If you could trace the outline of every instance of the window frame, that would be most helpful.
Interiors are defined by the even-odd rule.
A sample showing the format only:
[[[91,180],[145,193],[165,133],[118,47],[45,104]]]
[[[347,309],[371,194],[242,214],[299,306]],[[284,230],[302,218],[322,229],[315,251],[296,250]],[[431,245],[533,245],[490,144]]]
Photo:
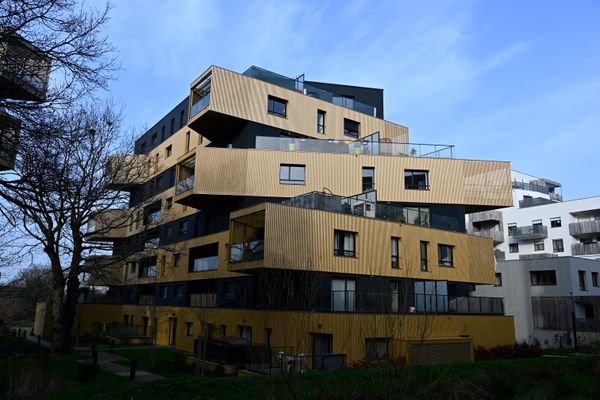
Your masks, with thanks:
[[[530,286],[557,286],[556,270],[531,270],[530,273]],[[547,274],[546,276],[541,274]]]
[[[404,169],[404,190],[430,190],[430,185],[429,170],[408,169]],[[424,173],[425,179],[425,185],[422,185],[417,182],[415,184],[415,173]],[[411,182],[407,182],[408,179]]]
[[[356,257],[356,239],[357,233],[350,231],[335,229],[334,232],[334,256],[345,257]],[[346,235],[350,235],[352,239],[352,250],[346,250],[345,248],[346,240],[345,242]]]
[[[441,267],[454,267],[454,255],[453,257],[454,250],[454,246],[445,244],[438,243],[438,265]],[[446,257],[442,257],[444,250],[446,253]]]
[[[172,154],[172,145],[170,145],[165,148],[165,158],[169,158]]]
[[[398,237],[391,237],[391,241],[390,243],[391,247],[390,251],[391,257],[391,268],[394,269],[400,269],[400,238]]]
[[[268,94],[267,110],[268,114],[284,118],[287,118],[287,105],[288,101],[275,96],[269,95]],[[276,103],[283,106],[283,113],[280,113],[275,107]]]
[[[507,224],[507,230],[508,236],[513,236],[514,234],[514,230],[517,229],[517,224],[515,223],[511,223]]]
[[[343,125],[343,135],[351,138],[356,139],[360,138],[360,122],[352,120],[348,118],[344,118]],[[350,127],[347,127],[347,122],[349,123],[356,124],[356,132],[353,130],[347,129]]]
[[[582,291],[587,291],[587,272],[584,270],[578,270],[578,276],[579,290]]]
[[[558,239],[554,239],[552,240],[553,250],[554,253],[559,253],[564,252],[564,242],[562,238]],[[560,243],[560,248],[556,245],[559,243]]]
[[[518,253],[519,253],[519,244],[517,243],[510,243],[509,246],[509,253],[513,254]],[[515,249],[514,251],[512,250]]]
[[[301,164],[279,164],[279,184],[292,185],[306,185],[306,166]],[[301,168],[302,172],[303,180],[296,179],[292,179],[292,168]],[[287,167],[287,179],[284,179],[284,172]]]
[[[554,218],[550,218],[550,228],[555,228],[562,227],[562,224],[561,217],[552,217]]]
[[[375,167],[367,166],[363,166],[361,169],[361,183],[362,193],[370,191],[375,190]],[[365,179],[371,179],[370,187],[366,189],[365,188]],[[365,176],[365,172],[370,172],[368,171],[372,172],[370,176]]]
[[[429,242],[427,241],[420,241],[420,262],[421,272],[425,272],[429,271],[428,264]]]
[[[326,111],[318,109],[317,110],[317,127],[316,132],[320,134],[324,134],[326,133],[325,128],[326,130]]]
[[[331,302],[331,312],[354,312],[356,309],[356,279],[348,278],[336,277],[332,277],[330,282]],[[344,290],[333,290],[334,282],[343,282]],[[335,294],[342,294],[343,298],[341,299]],[[353,283],[352,284],[353,289],[349,289],[349,283]],[[341,308],[340,306],[340,300],[344,300]]]
[[[597,272],[592,271],[591,273],[592,281],[592,287],[599,287],[599,273]]]
[[[494,286],[497,287],[502,287],[503,285],[502,277],[502,273],[500,272],[496,272],[495,275],[495,282]]]
[[[534,242],[534,251],[543,251],[545,250],[545,246],[544,241],[540,241],[542,242]]]
[[[191,337],[189,336],[194,336],[194,322],[186,321],[186,336]]]

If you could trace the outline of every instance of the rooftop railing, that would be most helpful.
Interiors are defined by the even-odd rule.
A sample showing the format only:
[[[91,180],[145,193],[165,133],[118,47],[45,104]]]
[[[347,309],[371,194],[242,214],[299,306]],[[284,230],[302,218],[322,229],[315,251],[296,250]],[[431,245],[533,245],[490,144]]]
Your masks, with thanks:
[[[265,149],[269,150],[311,152],[340,154],[363,155],[383,155],[409,157],[452,158],[454,145],[388,142],[384,141],[360,140],[350,141],[338,140],[272,137],[257,136],[255,145],[256,149]]]
[[[292,90],[350,109],[372,116],[376,116],[376,108],[370,105],[365,104],[350,98],[312,86],[304,83],[303,75],[295,79],[254,66],[250,66],[243,74],[244,75],[270,83],[287,89]]]
[[[541,193],[547,194],[549,193],[549,189],[548,187],[530,183],[513,180],[512,184],[512,188],[515,189],[527,190],[534,191]]]
[[[285,200],[280,204],[303,208],[316,209],[352,215],[369,217],[373,218],[422,226],[439,228],[454,231],[458,231],[458,220],[454,218],[431,213],[428,210],[404,207],[395,205],[378,203],[367,198],[361,198],[358,196],[346,197],[338,196],[320,192],[310,192],[300,196]],[[365,192],[364,197],[369,195]]]

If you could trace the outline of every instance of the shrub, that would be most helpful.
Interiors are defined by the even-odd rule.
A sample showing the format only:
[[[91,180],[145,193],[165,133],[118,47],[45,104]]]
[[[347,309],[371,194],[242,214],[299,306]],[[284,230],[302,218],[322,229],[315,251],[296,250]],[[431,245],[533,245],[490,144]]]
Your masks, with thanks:
[[[536,339],[534,342],[530,344],[526,342],[516,343],[513,345],[503,345],[487,348],[480,346],[476,346],[474,350],[475,359],[476,361],[483,360],[509,359],[520,358],[525,358],[540,357],[542,354],[542,350],[540,344]]]

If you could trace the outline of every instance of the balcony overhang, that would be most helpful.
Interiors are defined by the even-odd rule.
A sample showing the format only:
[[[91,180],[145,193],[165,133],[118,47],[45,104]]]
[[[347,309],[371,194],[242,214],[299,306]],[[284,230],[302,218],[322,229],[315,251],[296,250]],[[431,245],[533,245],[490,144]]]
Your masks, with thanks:
[[[248,121],[235,117],[217,112],[210,109],[210,105],[207,108],[196,115],[188,122],[188,126],[195,131],[212,142],[214,143],[227,144],[231,138],[235,137],[239,132],[248,122]]]
[[[529,240],[534,240],[543,239],[547,238],[548,234],[547,227],[543,225],[534,225],[530,226],[524,226],[518,227],[513,231],[513,235],[514,239],[526,241]]]
[[[585,237],[600,236],[600,220],[592,220],[590,221],[586,221],[571,223],[569,225],[569,232],[571,236],[578,237]]]

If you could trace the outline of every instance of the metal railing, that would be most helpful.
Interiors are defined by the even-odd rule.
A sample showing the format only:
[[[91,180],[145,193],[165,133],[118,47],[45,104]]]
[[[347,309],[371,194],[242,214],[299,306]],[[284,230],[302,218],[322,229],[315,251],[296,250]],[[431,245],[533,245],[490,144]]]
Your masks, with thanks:
[[[555,202],[549,199],[536,197],[534,198],[524,198],[523,200],[519,200],[519,208],[524,208],[535,207],[548,204],[554,204]]]
[[[411,157],[448,158],[453,158],[453,145],[437,144],[403,143],[366,140],[356,140],[352,141],[338,140],[293,138],[279,137],[272,137],[256,136],[255,149],[274,150],[296,152],[310,152],[340,154],[363,155],[381,155]]]
[[[574,255],[587,255],[600,254],[600,243],[592,243],[588,244],[580,243],[573,243],[571,248],[573,256]]]
[[[177,181],[176,189],[176,193],[177,195],[192,189],[194,185],[194,175],[192,175],[188,177],[178,182]]]
[[[211,94],[209,93],[191,106],[191,116],[194,116],[205,108],[210,105],[210,102]]]
[[[502,230],[498,229],[482,229],[478,231],[476,231],[471,229],[467,232],[471,235],[477,236],[480,237],[484,237],[492,239],[495,243],[500,243],[504,242],[504,233]]]
[[[576,237],[581,236],[592,235],[596,235],[600,234],[600,219],[596,219],[596,220],[576,222],[569,224],[569,234]]]
[[[454,218],[431,213],[427,210],[423,209],[411,208],[379,203],[355,196],[347,197],[338,196],[320,192],[310,192],[302,195],[282,201],[281,204],[301,208],[316,209],[352,215],[363,216],[367,217],[428,227],[432,226],[438,228],[453,231],[458,231],[458,220]]]
[[[535,191],[540,193],[549,194],[549,188],[545,186],[524,182],[513,180],[512,183],[512,188],[515,189],[527,190],[531,191]]]
[[[271,347],[267,345],[253,345],[248,347],[247,359],[245,364],[247,369],[254,372],[263,374],[290,373],[303,373],[312,370],[318,370],[331,372],[340,370],[344,368],[346,363],[346,354],[293,354],[291,347]]]
[[[315,311],[346,312],[357,312],[410,314],[414,313],[435,314],[475,314],[504,315],[504,309],[503,298],[489,297],[474,297],[434,294],[412,294],[372,292],[349,290],[342,290],[338,291],[330,291],[330,304],[315,307]]]
[[[216,301],[216,293],[191,293],[190,296],[190,307],[215,307],[217,302]]]
[[[249,242],[233,244],[230,247],[229,262],[242,262],[262,260],[264,257],[264,239],[260,239],[256,240],[250,241]]]
[[[139,302],[138,300],[139,305],[153,305],[155,296],[153,295],[151,295],[143,294],[139,296]]]

